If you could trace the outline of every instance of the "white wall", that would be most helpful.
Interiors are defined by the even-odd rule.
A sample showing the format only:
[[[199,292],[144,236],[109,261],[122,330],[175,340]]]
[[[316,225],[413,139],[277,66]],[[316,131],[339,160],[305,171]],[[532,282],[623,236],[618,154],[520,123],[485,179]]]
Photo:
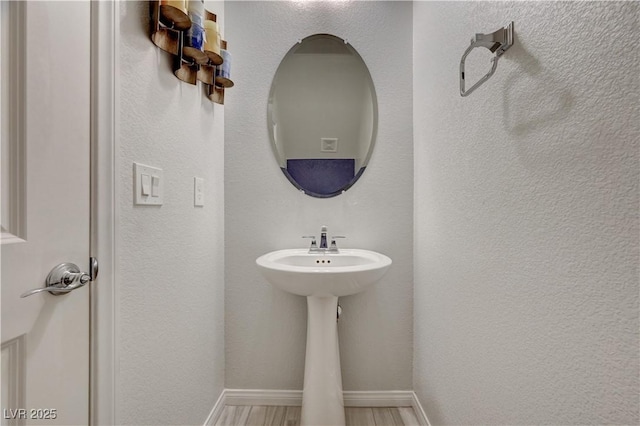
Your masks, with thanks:
[[[212,104],[204,95],[202,87],[180,82],[172,73],[169,56],[152,44],[148,31],[148,2],[128,2],[120,2],[120,97],[119,134],[120,204],[118,258],[118,343],[117,422],[124,424],[203,424],[224,386],[224,198],[223,175],[224,107]],[[164,205],[160,207],[132,206],[132,165],[134,161],[163,168],[165,181]],[[196,175],[205,179],[205,207],[193,207],[193,179]],[[207,8],[218,14],[220,22],[224,14],[223,2],[207,2]]]
[[[321,225],[328,225],[330,234],[345,235],[349,238],[340,242],[343,247],[360,247],[380,251],[390,256],[394,263],[387,276],[379,283],[362,294],[341,298],[344,314],[339,325],[344,390],[412,389],[412,193],[412,168],[411,3],[398,2],[227,2],[225,6],[228,48],[233,56],[232,78],[237,85],[226,94],[225,161],[226,290],[225,294],[226,388],[302,389],[306,328],[306,300],[271,287],[259,274],[254,261],[260,255],[276,249],[308,246],[302,235],[318,234]],[[314,33],[330,33],[348,40],[364,59],[372,75],[379,102],[379,127],[375,151],[364,175],[346,194],[330,199],[315,199],[299,193],[282,174],[272,152],[267,129],[267,99],[274,74],[282,58],[298,40]]]
[[[415,318],[414,387],[433,424],[639,424],[638,220],[639,68],[638,3],[594,2],[418,3],[414,4],[415,253]],[[515,44],[500,60],[496,75],[466,99],[459,96],[458,67],[461,56],[475,32],[492,32],[511,21],[515,21]],[[476,74],[484,74],[490,65],[486,63]]]

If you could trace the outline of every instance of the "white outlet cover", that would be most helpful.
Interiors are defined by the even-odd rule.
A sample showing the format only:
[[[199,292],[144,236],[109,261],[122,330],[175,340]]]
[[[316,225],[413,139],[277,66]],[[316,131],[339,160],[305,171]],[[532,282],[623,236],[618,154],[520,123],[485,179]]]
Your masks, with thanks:
[[[338,139],[336,138],[321,138],[321,152],[337,152],[338,146]]]
[[[163,205],[164,181],[162,169],[134,162],[134,169],[133,173],[134,177],[134,205]],[[148,195],[143,194],[143,175],[150,177],[158,185],[153,187],[151,193],[149,193],[149,188],[145,188],[145,191]]]

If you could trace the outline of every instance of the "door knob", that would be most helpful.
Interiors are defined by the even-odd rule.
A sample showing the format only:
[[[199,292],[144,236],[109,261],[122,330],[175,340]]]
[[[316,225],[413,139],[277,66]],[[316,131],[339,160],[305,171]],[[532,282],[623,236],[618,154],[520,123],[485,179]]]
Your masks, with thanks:
[[[91,258],[91,274],[81,272],[77,265],[70,263],[62,263],[53,268],[45,280],[46,286],[42,288],[33,289],[24,293],[19,297],[23,298],[34,294],[46,291],[53,295],[60,295],[65,294],[83,286],[89,282],[94,280],[97,275],[98,267],[96,258]]]

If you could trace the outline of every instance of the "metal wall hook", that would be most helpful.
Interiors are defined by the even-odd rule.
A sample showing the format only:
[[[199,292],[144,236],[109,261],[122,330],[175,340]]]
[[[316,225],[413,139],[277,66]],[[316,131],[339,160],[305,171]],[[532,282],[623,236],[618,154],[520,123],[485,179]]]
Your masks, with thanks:
[[[476,33],[469,46],[464,53],[460,62],[460,94],[464,97],[470,94],[492,76],[497,68],[497,62],[501,55],[513,45],[514,39],[514,21],[507,26],[489,34]],[[469,53],[476,47],[485,47],[496,55],[491,59],[492,65],[490,71],[481,78],[469,89],[465,91],[465,60]]]

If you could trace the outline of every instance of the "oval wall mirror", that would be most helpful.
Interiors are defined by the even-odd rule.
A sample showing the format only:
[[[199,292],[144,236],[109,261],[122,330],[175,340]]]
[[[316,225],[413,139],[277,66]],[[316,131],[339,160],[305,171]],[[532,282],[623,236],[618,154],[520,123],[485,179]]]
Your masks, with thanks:
[[[295,187],[313,197],[328,198],[342,193],[352,186],[364,172],[372,152],[377,132],[377,102],[373,82],[365,63],[355,49],[343,39],[329,34],[317,34],[305,38],[292,47],[282,60],[273,79],[268,102],[268,129],[274,154],[282,171]]]

